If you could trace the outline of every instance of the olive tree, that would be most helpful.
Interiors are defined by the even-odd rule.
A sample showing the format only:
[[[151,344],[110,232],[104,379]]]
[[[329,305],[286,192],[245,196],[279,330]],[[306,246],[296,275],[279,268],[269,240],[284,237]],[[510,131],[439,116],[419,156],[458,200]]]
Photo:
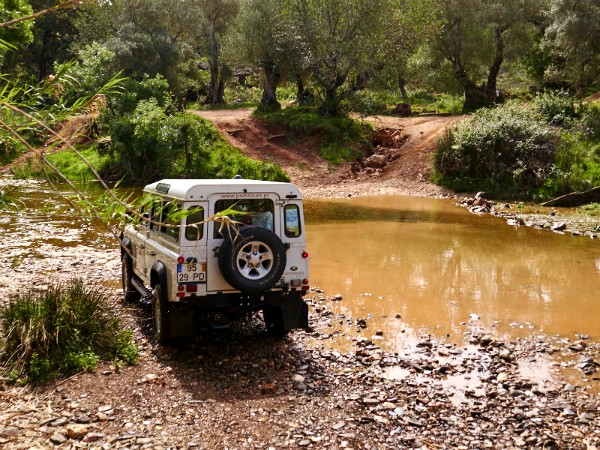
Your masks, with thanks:
[[[592,85],[598,86],[598,81],[600,73],[600,4],[597,0],[552,0],[548,13],[549,25],[546,29],[542,47],[549,52],[552,57],[552,61],[545,73],[545,78],[552,82],[561,82],[565,81],[577,88],[581,88]]]
[[[441,18],[443,23],[437,38],[434,42],[434,49],[438,54],[449,62],[454,76],[464,89],[465,97],[465,109],[476,109],[493,103],[498,99],[497,80],[503,64],[510,51],[531,46],[531,31],[528,27],[528,21],[540,13],[543,0],[439,0]]]
[[[285,6],[295,38],[298,42],[303,65],[311,71],[314,83],[321,96],[320,113],[327,116],[342,116],[341,103],[349,92],[341,89],[352,72],[363,72],[371,65],[373,52],[378,45],[381,28],[382,18],[386,13],[383,0],[288,0]]]
[[[276,92],[278,84],[283,77],[294,68],[297,61],[298,52],[295,46],[289,23],[283,9],[284,4],[283,0],[241,0],[240,5],[240,11],[228,47],[233,62],[243,65],[250,65],[260,69],[264,77],[264,87],[260,107],[264,109],[280,109],[280,104],[277,99]]]
[[[233,21],[238,13],[239,7],[237,0],[193,0],[194,7],[200,12],[200,17],[201,21],[198,28],[199,44],[200,48],[208,55],[208,64],[210,72],[210,81],[207,95],[205,101],[206,104],[220,104],[224,103],[224,86],[225,80],[228,74],[228,69],[223,63],[221,59],[222,47],[222,42]]]

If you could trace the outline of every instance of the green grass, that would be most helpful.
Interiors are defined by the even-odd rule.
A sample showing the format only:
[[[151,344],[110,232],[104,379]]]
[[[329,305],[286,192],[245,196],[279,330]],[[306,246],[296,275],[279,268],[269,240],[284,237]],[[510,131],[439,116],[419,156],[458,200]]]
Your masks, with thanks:
[[[12,380],[22,379],[33,382],[50,380],[57,376],[93,370],[100,359],[113,361],[117,364],[136,364],[138,355],[138,351],[133,342],[131,331],[122,329],[119,319],[114,314],[114,308],[109,302],[103,288],[85,284],[82,280],[75,279],[61,285],[54,285],[42,291],[31,290],[18,296],[13,296],[2,312],[2,349],[0,357],[3,367],[3,372]]]
[[[373,131],[372,127],[368,124],[348,117],[324,117],[318,114],[316,108],[310,107],[288,107],[279,111],[271,112],[254,112],[255,116],[267,122],[278,124],[287,128],[293,138],[305,138],[312,137],[321,143],[316,151],[327,161],[336,166],[347,161],[353,161],[362,156],[366,150],[370,147]]]

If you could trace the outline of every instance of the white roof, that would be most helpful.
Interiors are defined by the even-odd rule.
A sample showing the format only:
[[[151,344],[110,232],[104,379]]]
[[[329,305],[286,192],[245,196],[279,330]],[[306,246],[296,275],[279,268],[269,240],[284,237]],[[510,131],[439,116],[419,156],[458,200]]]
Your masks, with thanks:
[[[160,194],[172,198],[184,200],[206,200],[211,195],[217,193],[276,193],[282,198],[302,198],[300,190],[294,184],[285,182],[275,182],[245,179],[164,179],[145,186],[144,192]]]

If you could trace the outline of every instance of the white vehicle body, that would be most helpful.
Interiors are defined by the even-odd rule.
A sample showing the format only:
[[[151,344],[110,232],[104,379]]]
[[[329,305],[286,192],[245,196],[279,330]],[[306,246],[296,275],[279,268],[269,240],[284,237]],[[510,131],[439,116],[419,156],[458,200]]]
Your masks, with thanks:
[[[227,314],[263,310],[266,320],[272,320],[271,329],[281,334],[290,329],[307,326],[307,307],[301,299],[308,289],[309,271],[301,193],[295,185],[289,183],[236,179],[228,180],[166,179],[146,186],[144,192],[155,199],[140,213],[147,219],[125,227],[122,238],[123,288],[126,295],[152,297],[155,332],[159,341],[165,342],[174,336],[185,334],[182,329],[189,325],[189,311]],[[173,222],[168,213],[172,208],[193,212],[179,222]],[[214,220],[214,215],[228,210],[228,220]]]

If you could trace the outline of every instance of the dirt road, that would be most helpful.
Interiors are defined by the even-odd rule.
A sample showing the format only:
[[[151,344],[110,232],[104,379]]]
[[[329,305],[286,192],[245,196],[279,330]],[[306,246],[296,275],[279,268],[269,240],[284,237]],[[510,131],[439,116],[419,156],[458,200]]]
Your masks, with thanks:
[[[375,128],[384,128],[391,132],[399,130],[405,137],[397,159],[380,171],[372,173],[352,171],[349,163],[338,167],[332,167],[317,154],[318,138],[296,141],[288,136],[282,127],[265,123],[253,117],[251,109],[238,109],[234,110],[219,110],[195,111],[198,115],[212,121],[230,143],[249,156],[263,160],[270,160],[282,167],[302,190],[305,197],[324,197],[387,194],[399,194],[429,196],[442,196],[450,193],[446,190],[429,182],[431,171],[431,155],[438,139],[447,127],[460,120],[461,116],[428,116],[404,118],[387,116],[371,116],[363,119],[373,124]]]

